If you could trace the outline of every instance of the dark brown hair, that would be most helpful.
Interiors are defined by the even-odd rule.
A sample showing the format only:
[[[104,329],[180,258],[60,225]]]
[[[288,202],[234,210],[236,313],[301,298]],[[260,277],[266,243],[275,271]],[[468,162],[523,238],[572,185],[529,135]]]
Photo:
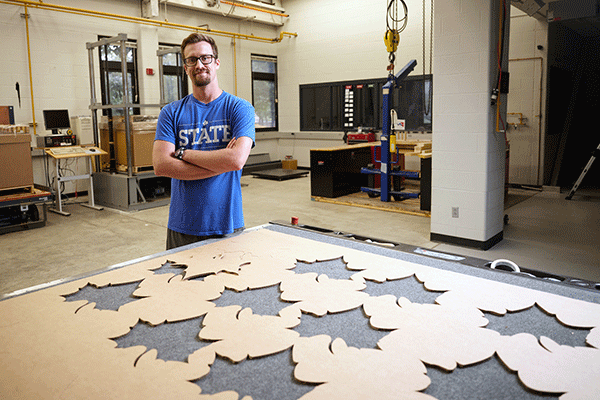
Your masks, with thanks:
[[[181,51],[182,57],[185,57],[184,54],[185,47],[190,44],[198,43],[203,41],[208,43],[211,45],[215,58],[218,59],[218,49],[216,44],[213,38],[206,35],[195,32],[191,34],[182,41],[181,47]]]

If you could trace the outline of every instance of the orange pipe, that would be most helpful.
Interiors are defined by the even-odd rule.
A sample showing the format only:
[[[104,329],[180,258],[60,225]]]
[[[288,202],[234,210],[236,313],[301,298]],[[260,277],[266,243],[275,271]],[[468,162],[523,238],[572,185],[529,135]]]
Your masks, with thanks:
[[[28,20],[29,16],[27,6],[24,7],[25,14],[24,16],[26,24],[27,42],[28,63],[29,69],[29,75],[30,85],[31,99],[32,111],[33,127],[34,135],[37,135],[37,126],[35,116],[34,96],[33,89],[32,71],[31,62],[30,41]]]
[[[125,21],[166,28],[208,32],[212,35],[232,37],[236,37],[241,39],[255,41],[273,43],[280,43],[284,35],[293,36],[297,36],[297,33],[282,32],[279,38],[269,38],[231,32],[210,29],[203,27],[194,26],[172,23],[165,21],[153,20],[144,18],[113,14],[105,12],[82,9],[46,3],[40,1],[26,0],[0,0],[0,4],[7,4],[27,6],[48,10],[69,13],[77,15],[82,15],[110,19],[120,21]]]

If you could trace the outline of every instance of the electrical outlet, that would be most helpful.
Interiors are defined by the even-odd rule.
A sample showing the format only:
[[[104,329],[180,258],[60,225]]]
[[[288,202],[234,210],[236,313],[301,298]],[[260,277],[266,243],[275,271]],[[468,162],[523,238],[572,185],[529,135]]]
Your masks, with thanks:
[[[452,218],[459,218],[459,207],[452,207]]]

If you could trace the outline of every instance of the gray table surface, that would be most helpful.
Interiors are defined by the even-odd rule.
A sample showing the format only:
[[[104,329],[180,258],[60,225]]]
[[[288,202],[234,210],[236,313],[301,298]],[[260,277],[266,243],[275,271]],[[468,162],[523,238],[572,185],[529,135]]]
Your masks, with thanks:
[[[248,395],[255,399],[298,399],[316,386],[296,381],[293,376],[294,363],[289,349],[275,355],[242,361],[236,364],[217,356],[210,373],[196,382],[202,389],[203,395],[229,390],[237,391],[241,398]],[[421,264],[432,267],[556,294],[590,302],[600,303],[600,291],[587,289],[508,272],[476,267],[461,263],[388,248],[363,242],[275,224],[268,224],[254,229],[265,229]],[[478,364],[466,367],[458,367],[450,373],[433,366],[427,366],[427,374],[432,382],[424,393],[439,399],[531,399],[560,397],[531,391],[519,382],[517,375],[506,368],[496,355]],[[115,339],[119,348],[140,345],[157,349],[159,358],[185,362],[189,354],[210,343],[197,339],[203,317],[175,323],[166,323],[154,327],[139,321],[127,335]],[[326,334],[333,338],[340,337],[350,346],[362,348],[375,348],[377,341],[390,332],[372,329],[361,307],[350,311],[317,317],[303,313],[300,325],[293,329],[303,337]],[[527,332],[539,337],[545,335],[561,345],[585,346],[585,338],[589,330],[566,327],[534,305],[526,310],[501,316],[484,313],[490,322],[487,327],[505,335]],[[237,292],[226,289],[222,296],[214,301],[217,306],[238,305],[251,308],[255,314],[273,315],[289,304],[280,300],[278,284],[267,288]],[[135,300],[132,296],[138,283],[98,288],[88,286],[67,297],[67,301],[84,300],[96,302],[96,308],[117,310],[122,304]],[[439,293],[428,292],[415,277],[381,283],[367,282],[366,292],[373,296],[388,294],[405,297],[414,303],[433,304]],[[341,260],[311,263],[299,263],[294,270],[298,273],[309,272],[326,273],[330,278],[347,279],[355,272],[347,270]],[[154,273],[182,273],[182,269],[167,263]],[[147,257],[114,266],[118,268],[149,258]],[[185,246],[189,249],[204,244]],[[170,254],[175,250],[158,254]]]

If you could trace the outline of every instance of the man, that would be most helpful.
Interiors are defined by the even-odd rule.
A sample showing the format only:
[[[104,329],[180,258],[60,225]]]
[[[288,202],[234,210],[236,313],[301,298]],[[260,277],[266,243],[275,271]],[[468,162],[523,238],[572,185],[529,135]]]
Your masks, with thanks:
[[[221,237],[244,228],[240,179],[242,169],[254,144],[255,132],[254,123],[255,111],[251,104],[220,89],[217,78],[217,71],[220,65],[217,46],[212,38],[194,32],[182,41],[181,50],[186,72],[193,84],[193,93],[164,107],[159,116],[153,150],[153,167],[156,175],[172,177],[171,196],[167,237],[167,250],[212,237]]]

